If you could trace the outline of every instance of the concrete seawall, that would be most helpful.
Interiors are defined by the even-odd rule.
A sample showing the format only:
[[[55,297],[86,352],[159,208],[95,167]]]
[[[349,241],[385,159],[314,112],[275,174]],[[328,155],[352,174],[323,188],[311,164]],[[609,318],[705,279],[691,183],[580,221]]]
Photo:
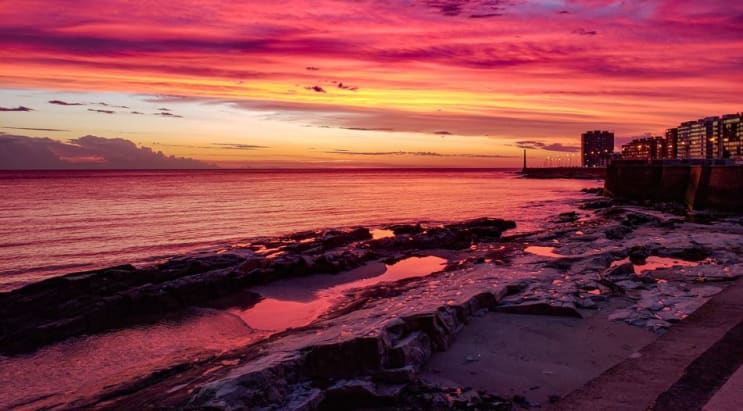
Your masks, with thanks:
[[[605,188],[610,195],[631,200],[670,202],[677,202],[685,204],[691,209],[716,209],[726,211],[743,212],[743,166],[737,165],[699,164],[676,162],[652,161],[614,161],[607,169]]]

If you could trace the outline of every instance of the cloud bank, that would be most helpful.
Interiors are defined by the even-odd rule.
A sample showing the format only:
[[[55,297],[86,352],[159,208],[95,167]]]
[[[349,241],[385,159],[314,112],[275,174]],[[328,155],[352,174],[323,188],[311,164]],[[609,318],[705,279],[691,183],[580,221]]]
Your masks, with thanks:
[[[138,147],[131,141],[120,138],[107,138],[89,135],[62,142],[54,139],[2,134],[0,138],[0,169],[11,170],[70,169],[194,169],[215,168],[211,165],[194,159],[166,155],[160,151],[155,152],[150,147]]]

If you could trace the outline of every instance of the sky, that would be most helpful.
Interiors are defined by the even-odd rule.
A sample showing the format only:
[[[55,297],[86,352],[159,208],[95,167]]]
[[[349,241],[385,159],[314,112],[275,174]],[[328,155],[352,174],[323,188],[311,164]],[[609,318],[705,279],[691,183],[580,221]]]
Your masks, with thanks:
[[[519,167],[524,147],[532,164],[542,165],[548,157],[568,159],[577,156],[580,132],[599,128],[616,132],[618,145],[640,135],[657,135],[683,121],[741,111],[743,90],[743,2],[716,0],[540,0],[286,0],[217,1],[27,0],[20,2],[0,1],[0,168],[29,165],[34,168],[105,167],[187,167],[197,165],[243,168],[310,167]]]

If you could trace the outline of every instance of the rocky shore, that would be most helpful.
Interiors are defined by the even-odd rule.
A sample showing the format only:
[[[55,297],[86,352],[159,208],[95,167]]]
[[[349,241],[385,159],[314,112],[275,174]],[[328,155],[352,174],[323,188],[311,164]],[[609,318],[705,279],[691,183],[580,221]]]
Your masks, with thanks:
[[[253,287],[288,278],[340,273],[380,261],[391,263],[413,256],[438,256],[449,261],[442,271],[343,291],[343,298],[308,325],[286,329],[245,347],[176,364],[124,384],[110,386],[96,394],[53,403],[58,407],[229,409],[276,409],[299,410],[356,408],[389,409],[515,409],[549,405],[629,355],[690,314],[728,284],[743,275],[743,221],[740,217],[687,215],[676,207],[654,208],[616,203],[593,192],[572,212],[554,216],[541,232],[504,236],[516,224],[491,217],[451,224],[415,224],[305,232],[286,237],[258,239],[220,252],[186,256],[147,269],[124,266],[50,279],[0,296],[0,353],[16,357],[73,336],[96,333],[156,321],[164,315],[196,306],[209,307],[239,291],[243,308],[258,304],[264,297]],[[605,360],[582,365],[580,352],[565,356],[562,367],[584,370],[568,379],[541,365],[554,361],[543,357],[536,368],[523,366],[542,341],[525,331],[519,347],[500,347],[515,352],[507,380],[484,381],[478,374],[503,365],[493,344],[513,344],[496,336],[517,333],[517,325],[532,322],[530,327],[557,340],[580,331],[590,348],[598,328],[607,327]],[[507,386],[509,381],[527,381],[523,387]],[[550,385],[550,379],[562,379],[570,383]]]

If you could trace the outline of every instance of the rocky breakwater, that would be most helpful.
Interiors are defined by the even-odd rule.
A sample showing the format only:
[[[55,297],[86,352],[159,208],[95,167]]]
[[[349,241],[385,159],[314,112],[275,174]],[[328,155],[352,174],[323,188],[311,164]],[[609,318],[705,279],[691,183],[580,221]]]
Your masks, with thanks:
[[[71,337],[156,321],[168,314],[193,306],[207,306],[217,299],[250,287],[281,279],[320,273],[337,273],[358,267],[374,259],[398,259],[422,249],[464,249],[479,238],[498,238],[502,232],[516,226],[512,221],[484,218],[461,223],[438,225],[399,225],[390,227],[396,234],[388,238],[373,240],[369,229],[364,227],[305,232],[278,238],[261,238],[220,250],[173,258],[161,264],[142,268],[126,265],[62,276],[43,281],[0,295],[0,354],[9,355],[32,351],[42,346]],[[257,303],[262,296],[243,292],[241,297],[243,306]]]

